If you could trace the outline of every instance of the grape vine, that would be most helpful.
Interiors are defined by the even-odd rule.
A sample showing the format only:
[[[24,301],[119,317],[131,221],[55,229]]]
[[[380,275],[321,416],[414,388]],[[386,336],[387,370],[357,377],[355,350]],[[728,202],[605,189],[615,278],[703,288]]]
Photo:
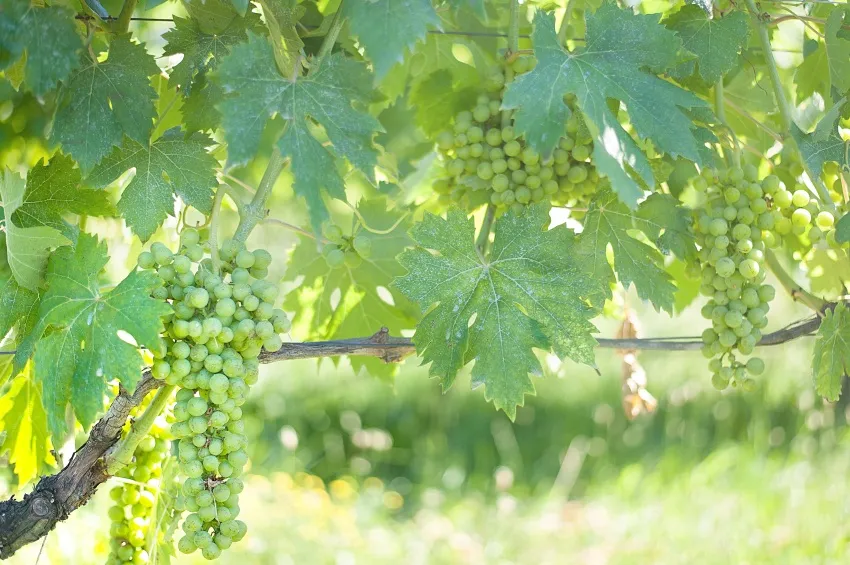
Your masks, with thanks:
[[[157,563],[182,551],[213,560],[252,532],[239,506],[251,445],[243,411],[262,364],[291,359],[349,356],[355,370],[391,380],[401,360],[417,355],[446,389],[467,366],[486,398],[513,418],[542,372],[541,350],[595,368],[598,349],[678,351],[702,349],[714,387],[752,390],[771,365],[757,350],[815,334],[811,369],[817,393],[835,401],[850,366],[850,317],[845,304],[850,273],[850,64],[849,9],[841,4],[803,4],[790,11],[749,1],[620,7],[614,2],[568,3],[564,12],[543,0],[389,0],[297,1],[171,0],[150,18],[151,2],[86,3],[77,14],[60,1],[0,0],[0,458],[8,453],[18,489],[35,483],[27,495],[0,502],[0,559],[39,539],[84,504],[110,476],[110,563]],[[692,304],[704,319],[701,335],[676,338],[599,337],[594,320],[622,315],[621,297],[632,294],[655,310],[687,320]],[[806,23],[797,54],[777,64],[769,28],[790,25],[799,18]],[[783,293],[811,310],[810,317],[793,323],[770,309]],[[69,462],[57,460],[57,448],[80,434],[88,435]]]

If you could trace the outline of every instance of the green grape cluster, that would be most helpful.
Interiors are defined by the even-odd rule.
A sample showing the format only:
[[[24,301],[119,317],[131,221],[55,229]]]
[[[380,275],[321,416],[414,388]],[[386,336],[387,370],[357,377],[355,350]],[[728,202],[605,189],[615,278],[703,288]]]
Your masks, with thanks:
[[[777,192],[775,199],[781,205],[782,217],[777,219],[775,234],[787,238],[795,237],[805,244],[815,244],[824,241],[832,247],[840,247],[835,238],[835,216],[832,211],[823,209],[820,202],[809,192],[803,184],[796,183],[793,192],[785,189]]]
[[[258,379],[259,355],[263,349],[273,352],[283,347],[279,334],[289,331],[290,323],[284,312],[273,307],[280,291],[275,284],[265,281],[272,258],[266,250],[247,251],[241,243],[226,241],[217,252],[221,267],[217,272],[209,256],[209,243],[200,243],[198,231],[190,229],[182,231],[180,252],[174,255],[165,245],[157,243],[139,256],[139,267],[156,270],[165,285],[155,292],[173,305],[173,316],[165,320],[166,354],[152,365],[152,376],[178,387],[171,432],[178,441],[179,471],[185,479],[176,506],[189,512],[182,524],[183,534],[177,548],[185,554],[199,550],[206,559],[214,559],[246,534],[246,525],[236,518],[239,513],[238,496],[245,486],[239,477],[248,459],[241,406],[246,400],[249,388]]]
[[[720,390],[731,384],[749,389],[755,384],[750,375],[758,375],[765,369],[761,358],[752,357],[746,362],[737,359],[735,353],[745,356],[751,355],[762,336],[762,330],[766,325],[770,302],[776,296],[774,287],[765,283],[765,250],[777,244],[773,232],[782,212],[776,197],[783,188],[777,176],[769,176],[758,183],[758,170],[752,166],[715,171],[707,168],[693,183],[695,188],[706,195],[706,204],[697,214],[695,225],[701,271],[701,293],[709,298],[701,314],[713,324],[703,332],[703,353],[709,359],[713,385]]]
[[[329,241],[323,246],[322,253],[328,266],[334,269],[343,267],[354,268],[360,266],[363,260],[372,256],[372,240],[369,236],[362,233],[351,236],[345,236],[342,229],[335,224],[327,223],[322,228],[323,236]]]
[[[150,549],[154,544],[161,543],[165,534],[157,526],[157,505],[160,489],[165,488],[163,470],[171,448],[171,441],[165,414],[161,414],[154,422],[147,436],[143,438],[134,451],[132,461],[115,475],[122,483],[109,490],[113,504],[107,512],[111,520],[110,535],[110,552],[106,565],[142,565],[151,562]],[[131,412],[132,417],[142,413],[146,407],[144,403]],[[129,431],[130,422],[125,425],[125,433]]]
[[[595,192],[600,176],[590,161],[593,148],[589,133],[576,112],[572,112],[565,126],[565,133],[551,157],[545,160],[516,133],[510,118],[506,124],[501,107],[506,75],[499,70],[488,82],[487,93],[479,96],[475,107],[470,111],[462,111],[455,116],[452,131],[444,131],[437,136],[437,149],[443,165],[444,173],[432,186],[443,204],[464,202],[470,209],[491,203],[502,209],[513,208],[520,211],[527,204],[548,200],[557,205],[572,206],[586,204]],[[512,71],[516,74],[527,72],[534,66],[535,60],[531,57],[521,57],[512,63]],[[574,103],[568,97],[567,102],[571,107]]]

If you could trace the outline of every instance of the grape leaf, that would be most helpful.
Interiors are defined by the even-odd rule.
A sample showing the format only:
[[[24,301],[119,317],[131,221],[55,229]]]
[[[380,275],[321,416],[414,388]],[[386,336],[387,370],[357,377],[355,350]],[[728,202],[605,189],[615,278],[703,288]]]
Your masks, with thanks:
[[[571,112],[562,97],[572,92],[594,139],[593,158],[599,172],[607,176],[618,195],[631,208],[636,208],[643,191],[632,175],[637,175],[648,187],[655,184],[652,168],[643,152],[621,125],[608,103],[609,98],[619,100],[626,104],[632,125],[641,137],[650,138],[658,149],[673,156],[680,155],[696,162],[701,161],[691,119],[681,109],[704,107],[708,105],[692,94],[646,71],[660,72],[672,68],[679,60],[681,41],[674,33],[659,24],[657,15],[637,15],[607,3],[586,17],[587,29],[586,47],[568,53],[561,47],[554,25],[554,17],[538,10],[534,19],[533,44],[538,63],[534,70],[515,79],[506,90],[502,107],[516,109],[515,126],[531,146],[547,157],[551,154],[564,132],[564,125]]]
[[[553,349],[560,356],[594,366],[594,327],[589,321],[595,311],[586,304],[587,297],[598,293],[598,282],[587,276],[584,265],[576,260],[574,233],[562,225],[549,230],[548,205],[531,205],[519,215],[511,212],[496,221],[494,246],[487,260],[475,248],[475,223],[457,208],[450,210],[446,219],[429,214],[411,232],[419,247],[400,254],[399,261],[409,272],[395,281],[395,285],[408,297],[418,303],[425,314],[417,326],[413,340],[423,361],[431,363],[429,374],[440,378],[444,389],[450,387],[460,369],[474,359],[472,377],[474,386],[485,385],[485,397],[513,418],[525,395],[535,392],[529,374],[541,374],[541,367],[532,349]]]
[[[0,195],[4,206],[7,259],[11,270],[18,284],[22,287],[34,292],[40,284],[45,265],[51,248],[63,245],[68,241],[57,229],[48,226],[30,227],[21,227],[11,220],[24,201],[26,184],[20,176],[6,169],[0,181]]]
[[[27,86],[38,96],[42,96],[55,87],[58,82],[66,79],[79,64],[78,52],[84,45],[75,28],[73,11],[60,6],[40,7],[31,5],[28,0],[1,0],[0,5],[0,70],[6,69],[21,59],[22,55],[26,56],[24,79]]]
[[[834,161],[840,164],[847,164],[845,160],[845,147],[847,143],[841,138],[837,126],[832,127],[827,137],[821,139],[822,132],[803,133],[795,124],[791,124],[791,133],[797,143],[806,164],[815,175],[820,174],[824,163],[828,161]]]
[[[645,228],[651,235],[656,228],[647,225],[646,220],[636,221],[627,207],[609,190],[601,191],[591,204],[584,221],[584,229],[580,235],[577,250],[592,267],[590,276],[599,281],[614,281],[614,271],[626,289],[633,283],[640,297],[651,302],[658,309],[672,313],[676,288],[670,277],[660,266],[663,258],[657,250],[629,234],[628,229]],[[614,270],[610,266],[607,259],[607,249],[610,244],[613,251]],[[610,297],[610,287],[606,286],[606,294]]]
[[[190,92],[183,105],[183,124],[188,132],[213,130],[217,128],[221,121],[221,114],[216,106],[224,97],[223,91],[219,85],[209,80],[206,75],[198,75]]]
[[[180,86],[185,93],[191,92],[193,80],[198,73],[203,74],[215,68],[220,58],[229,53],[232,46],[247,39],[247,30],[256,28],[259,22],[259,17],[252,13],[244,18],[237,17],[232,19],[227,27],[217,33],[205,33],[196,19],[188,18],[174,17],[174,27],[162,35],[167,42],[164,48],[164,55],[183,54],[183,59],[171,69],[169,84],[173,87]]]
[[[815,387],[818,393],[828,400],[834,402],[840,397],[842,379],[847,375],[850,368],[850,313],[844,303],[839,302],[832,311],[827,310],[818,330],[814,347],[813,358],[813,372]]]
[[[387,234],[362,233],[372,240],[372,255],[357,267],[330,268],[316,247],[315,239],[304,237],[291,254],[285,281],[299,281],[298,287],[287,295],[283,306],[288,310],[298,312],[292,332],[302,339],[339,339],[361,337],[366,333],[375,333],[385,326],[394,336],[415,325],[416,308],[400,292],[390,293],[392,304],[382,298],[381,288],[388,290],[393,278],[404,273],[395,257],[413,242],[407,234],[411,222],[398,211],[390,211],[386,196],[358,203],[358,212],[373,229],[386,230],[401,222]],[[365,367],[372,375],[390,377],[397,367],[374,358],[353,357],[349,360],[356,371]]]
[[[814,248],[806,256],[805,261],[811,286],[811,291],[819,295],[829,295],[837,297],[845,293],[845,281],[850,281],[850,261],[844,252],[829,248]],[[836,239],[840,240],[839,234],[842,228],[840,221],[837,227]]]
[[[703,80],[712,84],[718,81],[723,75],[737,66],[740,51],[748,35],[747,15],[740,11],[734,11],[723,17],[712,19],[699,6],[691,5],[684,7],[664,22],[682,41],[684,49],[696,55],[696,60],[686,62],[675,68],[672,76],[685,78],[693,74],[695,67]]]
[[[177,128],[172,128],[155,141],[142,144],[125,137],[123,145],[115,150],[92,170],[86,182],[98,188],[106,187],[129,169],[135,167],[136,171],[132,180],[126,187],[118,203],[118,209],[133,232],[145,242],[174,210],[174,194],[203,213],[208,215],[212,210],[213,190],[218,184],[214,171],[219,162],[205,150],[213,142],[205,135],[197,133],[187,137]]]
[[[219,106],[223,116],[223,126],[228,148],[228,164],[233,165],[246,163],[257,151],[266,119],[278,113],[289,122],[289,127],[277,144],[282,154],[292,159],[296,193],[308,199],[313,226],[317,230],[328,213],[319,195],[322,189],[337,197],[344,195],[342,179],[332,165],[332,154],[344,157],[373,181],[377,152],[372,142],[373,135],[382,130],[379,122],[369,114],[359,112],[353,105],[364,105],[375,99],[370,76],[363,64],[339,55],[329,56],[315,73],[293,82],[281,76],[277,69],[271,47],[265,39],[250,33],[248,42],[235,47],[221,63],[217,72],[219,82],[229,96]],[[322,126],[331,142],[333,154],[315,139],[309,129],[311,119]]]
[[[418,83],[411,89],[409,103],[416,111],[416,120],[426,134],[435,135],[444,130],[458,112],[467,108],[474,107],[478,93],[472,88],[455,89],[451,73],[446,70],[440,70],[430,75],[424,80]]]
[[[49,162],[40,163],[33,167],[28,174],[25,193],[21,204],[11,216],[14,223],[22,227],[48,226],[68,234],[68,225],[63,219],[63,213],[82,214],[92,216],[114,216],[114,209],[106,192],[81,188],[81,172],[76,168],[71,158],[57,153]]]
[[[429,26],[440,28],[440,21],[430,0],[366,0],[345,4],[345,11],[353,33],[358,39],[367,57],[372,61],[376,76],[379,80],[385,76],[391,67],[402,61],[406,50],[412,49],[416,42],[425,39]]]
[[[671,252],[684,261],[690,261],[694,259],[697,253],[694,236],[690,229],[691,223],[691,211],[681,206],[675,198],[667,194],[656,193],[649,196],[645,201],[641,203],[636,213],[637,225],[653,242],[664,254]]]
[[[292,77],[300,73],[301,67],[299,60],[304,44],[296,30],[296,24],[303,14],[305,7],[297,5],[297,0],[259,0],[262,7],[265,20],[271,36],[275,57],[280,73],[286,77]]]
[[[132,272],[112,290],[102,294],[98,276],[108,261],[106,245],[89,234],[81,233],[74,247],[64,245],[51,255],[46,275],[48,287],[42,298],[36,326],[28,339],[38,339],[34,354],[35,376],[42,386],[49,427],[55,438],[61,438],[66,430],[65,417],[66,404],[71,403],[79,421],[86,427],[92,423],[102,408],[107,381],[117,378],[125,388],[132,391],[141,377],[142,358],[137,348],[121,339],[117,332],[126,332],[140,345],[156,352],[161,350],[159,335],[162,325],[161,317],[172,311],[168,305],[151,297],[151,292],[161,283],[154,273],[146,272]],[[20,366],[25,360],[16,355],[15,364]]]
[[[140,143],[147,143],[156,113],[154,103],[156,93],[150,84],[149,77],[160,72],[154,60],[142,46],[131,42],[128,36],[119,36],[111,42],[107,60],[95,64],[85,53],[82,57],[82,67],[72,75],[62,93],[53,128],[52,137],[77,161],[84,172],[89,170],[121,142],[124,134]]]
[[[4,338],[18,321],[29,317],[38,304],[38,294],[20,286],[15,279],[13,275],[9,273],[0,274],[0,341]]]
[[[807,98],[815,92],[821,93],[826,99],[833,98],[833,86],[837,90],[839,99],[850,87],[850,40],[841,34],[844,25],[850,25],[850,9],[842,6],[837,6],[830,13],[824,26],[824,43],[817,42],[815,49],[808,53],[797,69],[794,80],[797,90],[797,95],[800,100]]]
[[[701,281],[699,277],[692,277],[688,271],[688,264],[677,259],[669,264],[666,269],[675,282],[677,289],[675,295],[674,306],[675,312],[681,314],[699,295],[699,290],[701,285]]]
[[[28,483],[56,464],[52,451],[40,387],[31,375],[30,364],[23,374],[14,379],[8,391],[0,397],[0,450],[0,454],[9,452],[9,461],[13,466],[20,485]]]
[[[226,30],[239,15],[237,6],[226,0],[189,0],[184,2],[184,6],[191,18],[197,21],[203,33],[210,35],[221,33]],[[247,11],[242,11],[243,16]]]

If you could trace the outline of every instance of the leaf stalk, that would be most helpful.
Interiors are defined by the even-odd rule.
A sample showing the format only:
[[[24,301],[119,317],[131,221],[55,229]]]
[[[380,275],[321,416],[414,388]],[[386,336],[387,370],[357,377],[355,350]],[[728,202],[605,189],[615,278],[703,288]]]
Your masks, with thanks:
[[[169,402],[176,385],[166,385],[158,390],[148,406],[142,416],[134,421],[128,434],[117,445],[114,451],[109,454],[105,458],[107,473],[111,475],[130,463],[137,447],[141,440],[147,436],[156,419]]]

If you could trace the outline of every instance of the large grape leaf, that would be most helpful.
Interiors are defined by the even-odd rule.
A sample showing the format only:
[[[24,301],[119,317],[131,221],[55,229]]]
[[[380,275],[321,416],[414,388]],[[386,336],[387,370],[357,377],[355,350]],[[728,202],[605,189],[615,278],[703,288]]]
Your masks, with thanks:
[[[118,203],[118,209],[130,228],[145,242],[173,211],[175,194],[185,202],[205,214],[209,214],[212,208],[213,190],[218,184],[214,171],[219,162],[205,149],[213,143],[206,135],[196,133],[187,137],[177,128],[172,128],[155,141],[142,144],[125,137],[123,145],[115,150],[93,169],[86,181],[90,185],[101,188],[105,187],[131,168],[135,168],[135,175],[125,189]]]
[[[375,99],[371,78],[364,64],[339,55],[330,55],[316,72],[292,82],[278,72],[271,46],[265,39],[250,33],[248,42],[235,46],[217,69],[218,81],[229,95],[219,106],[223,116],[223,128],[228,147],[228,164],[233,165],[245,163],[256,154],[266,120],[278,113],[289,122],[287,130],[276,145],[283,155],[291,158],[295,180],[294,191],[308,200],[313,227],[317,229],[329,215],[319,195],[323,189],[338,198],[344,198],[343,183],[333,164],[333,154],[344,157],[373,180],[377,154],[371,138],[382,129],[376,118],[355,109]],[[321,125],[333,145],[326,149],[310,132],[311,121]]]
[[[496,222],[494,247],[486,260],[475,248],[475,223],[458,209],[450,210],[446,219],[429,214],[411,232],[419,246],[402,254],[398,260],[409,272],[394,284],[411,299],[417,302],[425,314],[417,326],[413,340],[423,361],[431,363],[429,374],[440,378],[444,388],[451,386],[459,370],[470,361],[475,361],[472,371],[473,386],[485,386],[485,397],[513,418],[525,395],[535,392],[529,374],[541,374],[541,368],[533,349],[553,350],[560,356],[594,366],[594,327],[589,321],[596,311],[587,304],[588,297],[598,294],[599,279],[590,278],[577,252],[574,233],[563,225],[549,230],[548,205],[532,205],[520,214],[508,213]]]
[[[72,405],[79,421],[86,427],[92,423],[102,409],[107,382],[117,378],[125,388],[132,391],[141,377],[143,362],[137,347],[126,342],[119,336],[119,332],[126,332],[140,345],[156,352],[161,350],[159,335],[162,328],[161,317],[172,311],[167,304],[151,297],[151,292],[161,283],[154,273],[140,271],[131,273],[112,290],[104,293],[100,291],[99,275],[108,261],[106,245],[93,236],[81,233],[74,247],[64,245],[51,255],[46,275],[48,287],[41,300],[37,323],[27,340],[36,341],[34,360],[36,378],[42,386],[49,427],[55,438],[61,438],[66,431],[65,410],[68,403]],[[25,361],[24,355],[16,355],[15,364],[20,368]],[[31,349],[26,346],[19,349],[19,353]]]
[[[544,155],[550,155],[562,135],[570,110],[564,101],[564,94],[572,93],[594,139],[593,159],[598,170],[609,178],[616,193],[630,208],[635,208],[643,192],[634,174],[650,187],[655,185],[652,168],[645,154],[620,124],[609,103],[610,98],[621,101],[626,105],[631,123],[641,137],[651,139],[655,147],[673,156],[680,155],[696,162],[700,159],[694,125],[683,109],[705,107],[706,103],[694,95],[652,74],[673,68],[679,61],[681,41],[675,34],[658,23],[658,15],[635,15],[629,10],[621,10],[612,3],[607,3],[586,17],[587,29],[586,46],[570,53],[561,47],[554,25],[554,17],[539,10],[535,15],[532,39],[538,63],[534,70],[518,77],[507,87],[503,107],[516,109],[515,126],[529,144]]]
[[[297,0],[259,0],[262,7],[265,21],[270,33],[275,56],[279,70],[283,76],[293,77],[300,73],[301,67],[299,60],[304,44],[297,32],[296,25],[306,9],[302,6],[299,6]]]
[[[183,59],[171,69],[168,83],[173,87],[179,86],[186,94],[191,92],[196,74],[203,74],[214,69],[220,59],[229,52],[232,46],[247,39],[247,31],[256,28],[259,22],[259,16],[250,12],[245,18],[234,17],[226,27],[217,33],[205,33],[197,19],[174,16],[174,26],[162,35],[166,42],[163,50],[165,55],[183,54]]]
[[[409,219],[402,219],[401,211],[390,211],[387,198],[379,198],[362,201],[357,205],[359,213],[373,229],[386,230],[401,222],[387,234],[362,233],[372,240],[372,255],[357,267],[329,268],[312,238],[304,237],[292,253],[285,280],[298,282],[298,287],[287,295],[284,305],[286,309],[297,313],[292,332],[300,339],[339,339],[359,337],[375,333],[385,326],[394,336],[414,326],[417,312],[415,307],[400,292],[390,293],[392,304],[382,297],[383,289],[388,292],[393,278],[405,273],[395,257],[413,242],[407,234],[410,224]],[[372,358],[352,357],[351,362],[356,371],[364,367],[373,375],[389,378],[397,367]]]
[[[827,310],[818,330],[814,347],[813,358],[813,373],[816,390],[829,401],[837,401],[841,392],[841,383],[843,378],[847,376],[850,368],[850,313],[843,302],[839,302],[832,311]]]
[[[24,202],[26,190],[26,183],[20,176],[5,169],[0,180],[0,198],[2,198],[4,215],[3,226],[6,233],[6,249],[8,264],[19,286],[34,292],[41,282],[44,269],[51,248],[63,245],[68,241],[57,229],[48,226],[20,227],[11,219]]]
[[[696,55],[696,60],[684,63],[674,69],[673,76],[685,78],[693,74],[695,68],[702,79],[709,83],[715,83],[726,73],[736,67],[740,51],[748,35],[748,18],[744,12],[734,11],[723,17],[711,19],[699,6],[689,4],[663,22],[682,40],[684,49]]]
[[[362,0],[345,4],[345,10],[352,32],[358,39],[366,55],[372,61],[377,79],[383,78],[393,65],[402,61],[406,51],[413,48],[417,41],[423,40],[426,36],[429,26],[439,28],[441,23],[430,0]]]
[[[27,365],[26,371],[11,382],[10,388],[0,398],[0,455],[8,452],[9,458],[20,485],[24,485],[43,473],[56,464],[52,451],[40,386],[31,375],[31,365]]]
[[[42,96],[55,87],[58,82],[66,79],[79,64],[79,57],[78,53],[83,46],[83,42],[77,33],[74,22],[74,12],[67,8],[58,6],[41,7],[32,5],[28,0],[1,0],[0,5],[0,70],[8,69],[12,65],[19,61],[22,55],[26,55],[24,75],[24,83],[38,96]]]
[[[615,270],[619,279],[627,289],[633,283],[640,297],[651,302],[658,309],[673,313],[674,297],[676,289],[669,275],[662,268],[663,258],[657,250],[629,234],[629,230],[638,229],[647,230],[650,236],[663,226],[675,225],[675,218],[671,218],[671,224],[662,223],[656,228],[647,224],[645,219],[636,220],[630,211],[611,191],[605,190],[598,195],[591,204],[584,221],[584,228],[579,237],[577,251],[591,267],[589,275],[597,280],[613,282]],[[614,271],[610,266],[607,257],[608,245],[612,248],[614,260]],[[606,286],[607,294],[610,295],[610,287]]]
[[[827,99],[833,98],[833,87],[835,87],[839,98],[850,88],[850,37],[843,33],[843,26],[850,25],[850,9],[844,6],[836,6],[831,12],[824,26],[824,42],[813,42],[806,45],[813,45],[814,49],[806,49],[806,55],[803,61],[797,68],[794,80],[797,90],[798,101],[805,99],[818,91]]]
[[[112,40],[106,61],[93,62],[87,54],[81,55],[82,65],[70,78],[62,94],[53,127],[52,136],[80,165],[84,172],[89,170],[121,142],[124,134],[140,143],[147,143],[156,113],[154,103],[157,94],[150,84],[149,77],[159,72],[154,58],[148,54],[142,45],[132,43],[128,36],[119,36]]]
[[[81,186],[81,174],[71,158],[57,153],[49,162],[40,163],[31,169],[27,177],[26,190],[21,204],[11,216],[14,223],[22,227],[48,226],[67,233],[68,225],[62,218],[65,213],[82,214],[92,216],[113,216],[115,211],[107,193],[103,191],[86,189]]]

